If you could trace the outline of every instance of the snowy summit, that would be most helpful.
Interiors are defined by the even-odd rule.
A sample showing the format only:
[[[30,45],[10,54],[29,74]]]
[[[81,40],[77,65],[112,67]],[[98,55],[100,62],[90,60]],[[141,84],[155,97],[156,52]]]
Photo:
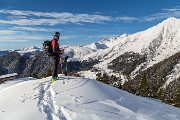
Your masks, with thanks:
[[[27,78],[22,78],[7,82],[4,84],[0,84],[0,120],[179,120],[180,116],[180,109],[163,103],[157,100],[140,97],[131,94],[126,92],[104,84],[99,82],[95,80],[79,77],[65,77],[61,75],[61,79],[54,83],[50,83],[50,77],[41,79]],[[63,85],[63,79],[66,82]]]

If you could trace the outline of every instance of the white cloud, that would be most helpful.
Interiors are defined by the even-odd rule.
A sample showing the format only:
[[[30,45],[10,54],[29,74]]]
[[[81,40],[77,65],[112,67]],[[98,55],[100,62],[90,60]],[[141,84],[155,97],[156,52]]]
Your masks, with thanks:
[[[132,17],[124,16],[122,17],[116,17],[116,20],[120,20],[126,22],[139,21],[139,18]]]
[[[158,13],[153,14],[149,16],[145,17],[142,18],[142,21],[152,21],[160,19],[165,19],[171,17],[173,17],[180,18],[180,9],[178,8],[173,8],[171,9],[163,9],[163,11]]]
[[[180,7],[175,7],[177,8],[164,9],[163,8],[161,12],[152,14],[148,16],[133,17],[128,16],[118,17],[116,17],[116,20],[119,20],[125,22],[141,21],[152,21],[160,19],[165,19],[171,17],[173,17],[180,18]]]
[[[100,13],[90,14],[74,14],[66,12],[59,13],[57,12],[38,12],[30,11],[10,10],[0,10],[0,15],[6,16],[6,18],[1,17],[0,22],[1,25],[6,24],[4,25],[9,24],[14,26],[11,26],[11,29],[7,28],[7,29],[0,28],[0,41],[9,41],[25,42],[30,41],[43,40],[49,37],[48,35],[46,36],[34,35],[31,33],[26,33],[27,31],[38,32],[53,32],[58,30],[54,29],[39,27],[41,25],[49,25],[51,26],[60,24],[73,23],[77,24],[88,23],[96,23],[115,22],[120,21],[124,22],[143,21],[152,21],[160,19],[164,19],[170,17],[175,17],[180,18],[180,7],[176,7],[174,8],[164,9],[163,8],[161,12],[152,14],[150,15],[137,17],[125,16],[116,17],[99,15],[101,14]],[[89,36],[89,38],[97,38],[102,39],[111,37],[117,35],[97,35],[99,36],[93,35],[95,36]],[[79,37],[77,36],[72,35],[70,36],[61,36],[61,39],[68,40],[72,39],[76,39]]]
[[[161,10],[173,12],[176,11],[174,12],[179,11],[180,11],[180,7],[178,6],[174,7],[176,8],[163,9]]]
[[[65,36],[61,36],[60,39],[68,40],[68,39],[72,40],[70,39],[75,39],[79,37],[75,35],[69,35],[67,36],[66,34]]]
[[[107,21],[111,21],[113,19],[109,16],[96,15],[84,14],[74,14],[65,12],[61,13],[55,12],[38,12],[28,11],[10,10],[0,10],[0,14],[6,14],[9,19],[7,20],[0,20],[0,23],[9,24],[26,25],[55,25],[59,24],[74,23],[102,23]]]
[[[17,39],[13,37],[8,36],[4,36],[4,37],[0,37],[1,38],[0,41],[1,42],[27,42],[29,40],[21,39]]]
[[[174,8],[166,9],[162,9],[162,12],[151,14],[153,15],[136,17],[130,16],[122,16],[118,17],[106,16],[100,15],[96,13],[94,14],[74,14],[66,12],[58,13],[60,12],[39,12],[29,11],[11,10],[5,10],[7,9],[0,10],[0,14],[4,14],[7,16],[6,19],[0,19],[0,24],[6,24],[25,25],[29,25],[33,26],[40,25],[49,25],[51,26],[60,24],[73,23],[77,24],[88,23],[101,23],[115,21],[131,22],[136,21],[151,21],[159,19],[164,19],[170,17],[180,17],[180,7],[176,7]]]
[[[32,35],[31,33],[31,35],[27,33],[24,31],[13,30],[14,28],[11,30],[0,30],[0,41],[3,42],[27,42],[29,41],[30,42],[39,40],[38,41],[46,40],[49,36],[41,35]]]
[[[17,31],[9,30],[0,30],[0,34],[1,36],[6,35],[13,35],[17,33]]]
[[[102,35],[98,35],[88,36],[88,38],[93,38],[104,39],[108,39],[109,38],[119,36],[116,34],[100,34]]]
[[[18,31],[16,30],[27,31],[37,31],[48,32],[53,31],[51,32],[58,31],[60,30],[58,29],[53,29],[40,27],[27,27],[19,26],[15,26],[17,27],[13,27],[12,29]]]
[[[10,29],[3,30],[3,28],[1,28],[0,33],[0,41],[3,42],[23,42],[32,43],[36,41],[40,41],[39,42],[49,39],[52,39],[52,35],[50,34],[51,35],[46,34],[48,35],[40,34],[35,34],[40,31],[41,32],[47,32],[47,33],[52,31],[53,34],[54,31],[58,31],[55,29],[51,29],[47,28],[49,29],[38,27],[29,27],[15,26],[17,27],[13,27]],[[79,36],[73,35],[64,35],[59,39],[64,40],[68,40],[75,39]],[[33,33],[33,31],[34,31],[36,32]],[[30,31],[32,32],[28,32],[29,31]]]

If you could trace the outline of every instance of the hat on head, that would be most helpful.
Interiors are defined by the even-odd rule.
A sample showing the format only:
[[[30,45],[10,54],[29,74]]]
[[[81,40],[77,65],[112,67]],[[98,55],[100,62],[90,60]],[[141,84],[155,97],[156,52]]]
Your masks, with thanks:
[[[52,38],[56,39],[59,39],[60,35],[60,33],[59,32],[55,32],[53,36],[55,36]]]

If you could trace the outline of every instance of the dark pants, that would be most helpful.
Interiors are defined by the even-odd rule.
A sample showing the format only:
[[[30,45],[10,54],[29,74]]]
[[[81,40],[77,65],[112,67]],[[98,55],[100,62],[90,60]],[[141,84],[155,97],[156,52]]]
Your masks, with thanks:
[[[58,77],[58,74],[57,73],[60,60],[60,57],[58,56],[52,56],[53,66],[52,65],[53,69],[52,74],[52,78],[57,77]]]

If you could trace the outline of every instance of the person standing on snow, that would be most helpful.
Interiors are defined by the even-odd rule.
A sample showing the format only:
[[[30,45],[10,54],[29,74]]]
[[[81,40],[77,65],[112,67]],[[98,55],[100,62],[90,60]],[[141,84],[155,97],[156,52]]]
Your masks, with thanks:
[[[60,58],[62,55],[64,51],[65,50],[60,50],[58,41],[60,36],[60,33],[59,32],[55,32],[53,36],[53,40],[52,38],[51,43],[53,54],[51,57],[53,62],[53,67],[52,65],[53,69],[52,74],[52,79],[50,80],[55,81],[58,79],[58,73],[57,72],[60,60]]]

